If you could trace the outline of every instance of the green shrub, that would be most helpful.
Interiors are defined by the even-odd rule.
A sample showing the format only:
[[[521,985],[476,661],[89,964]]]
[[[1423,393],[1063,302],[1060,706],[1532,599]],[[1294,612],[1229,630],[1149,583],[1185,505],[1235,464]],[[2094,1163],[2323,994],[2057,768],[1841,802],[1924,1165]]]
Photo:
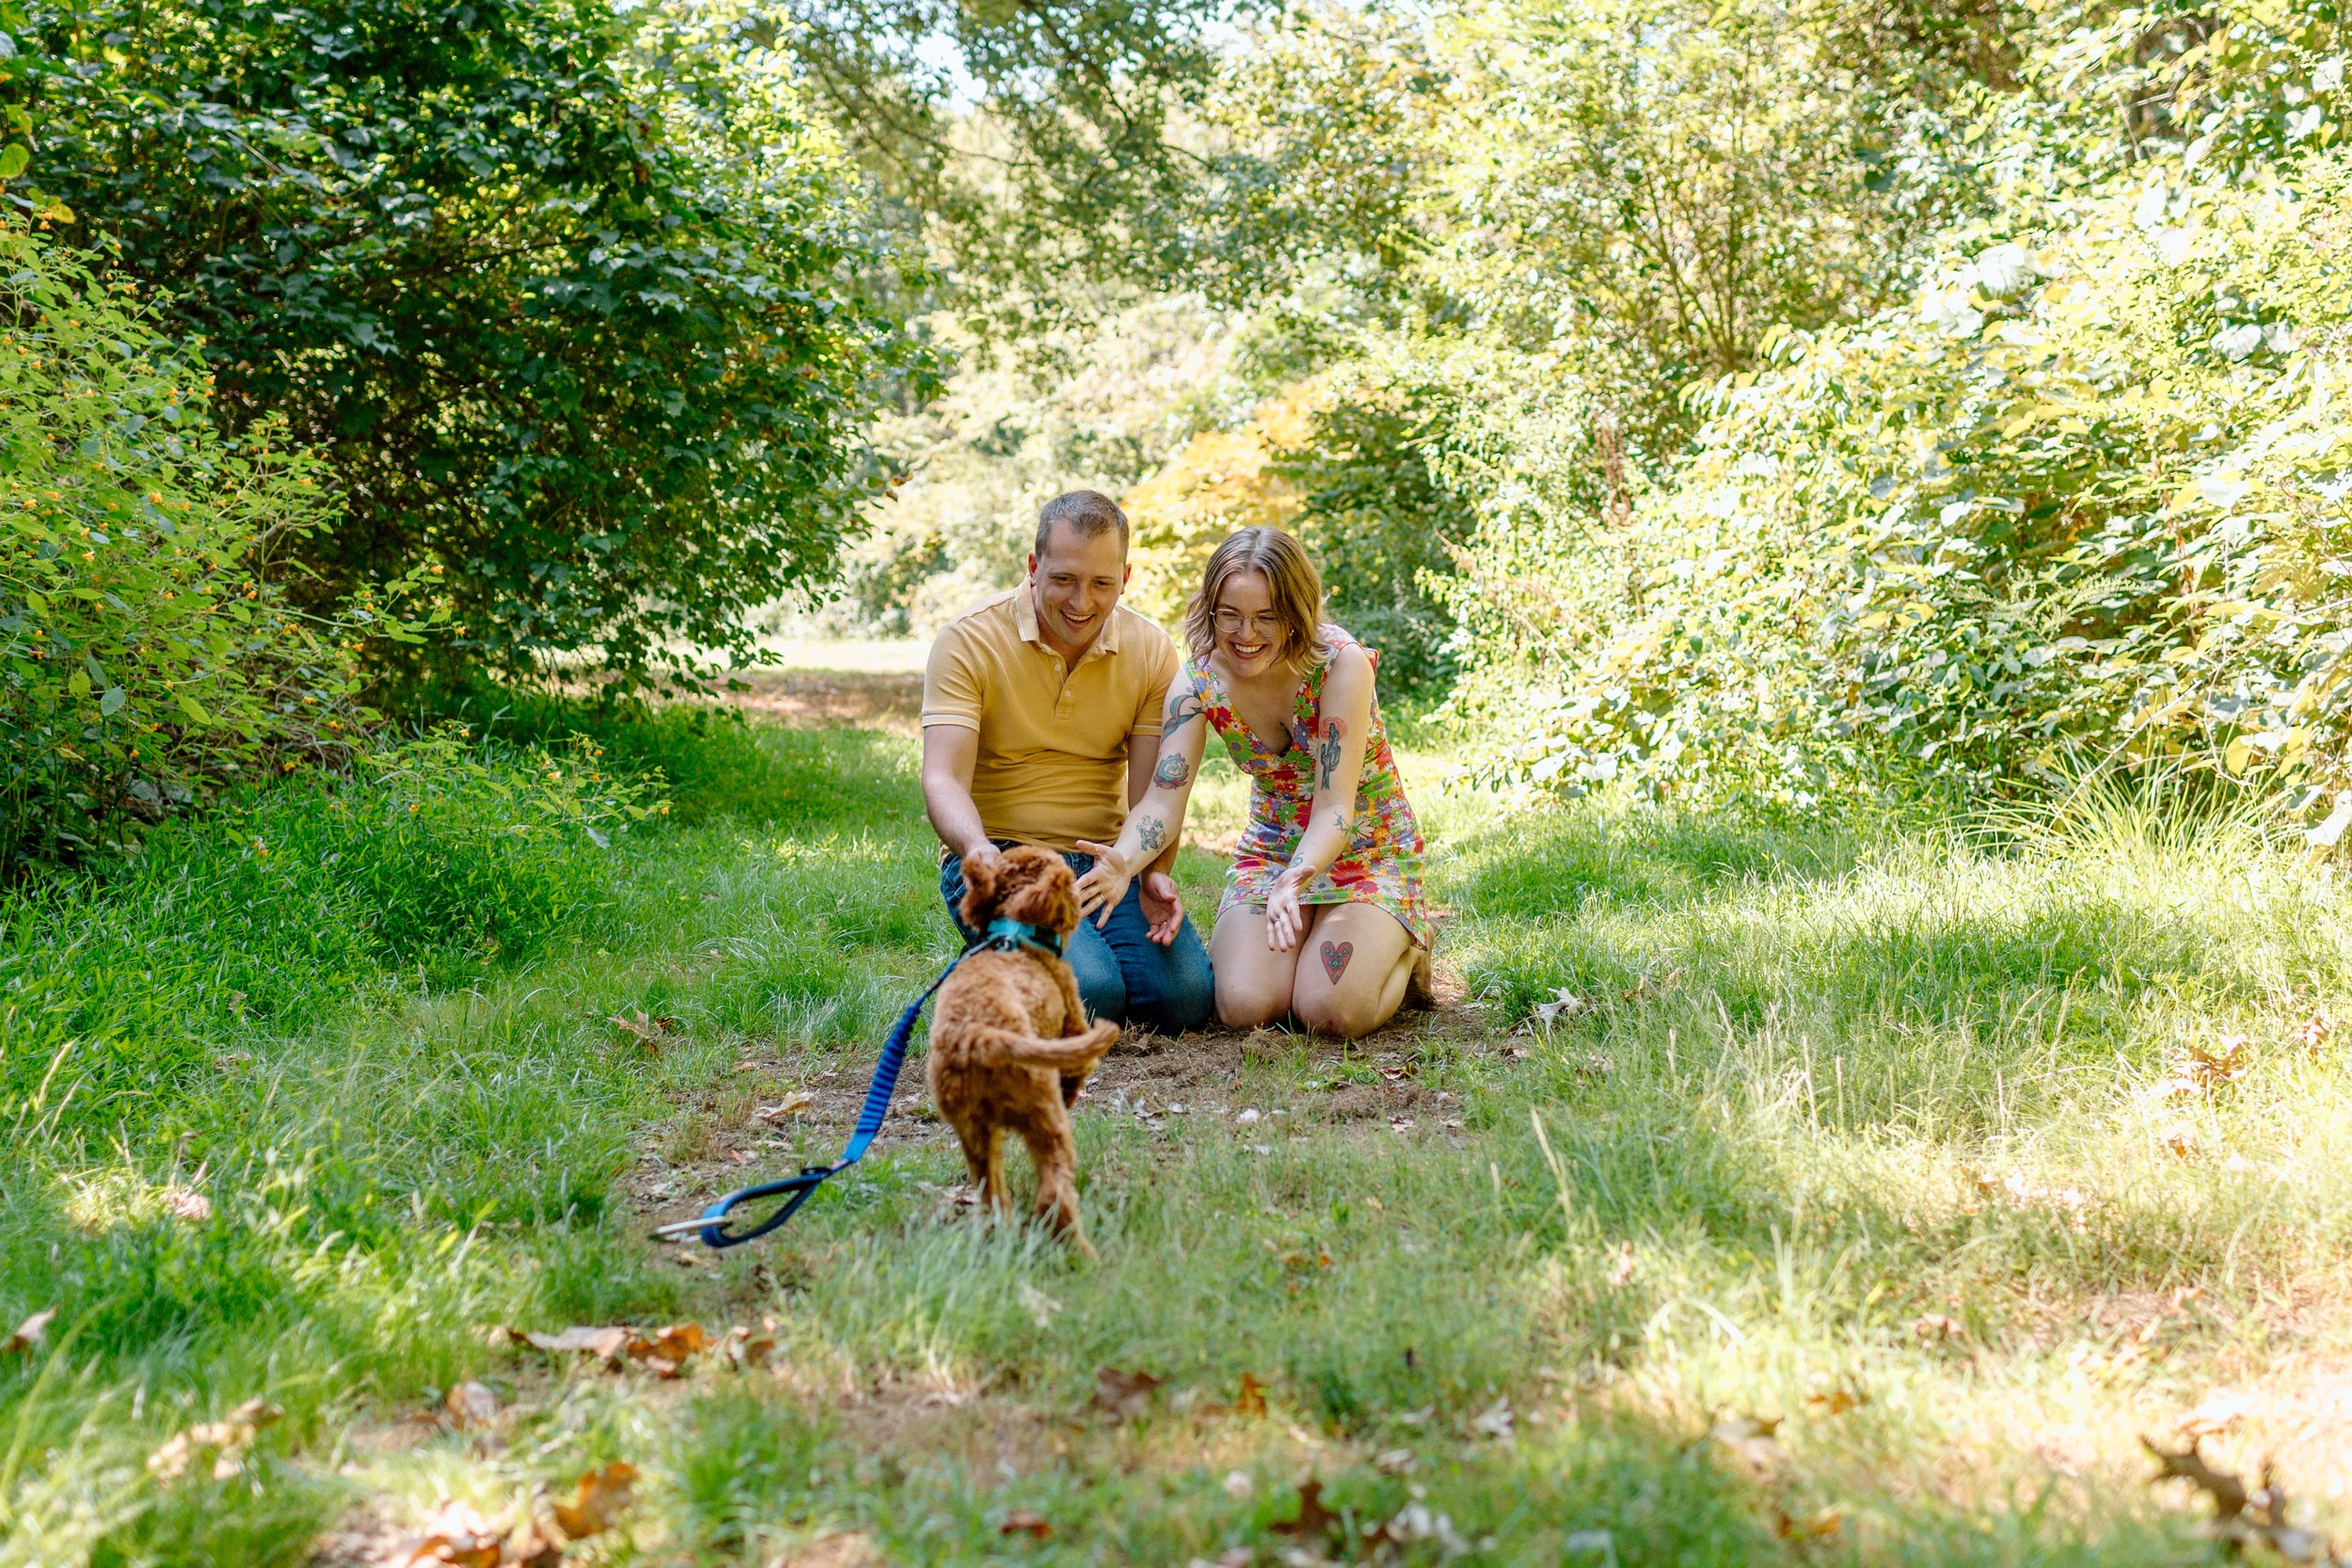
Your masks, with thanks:
[[[263,746],[340,747],[353,670],[343,630],[290,613],[267,567],[272,555],[327,526],[335,511],[310,455],[281,447],[268,425],[230,442],[212,423],[209,376],[157,329],[153,311],[124,289],[101,284],[64,249],[13,219],[0,219],[0,864],[72,855],[131,816],[153,816],[213,780],[251,772]]]
[[[407,743],[361,754],[351,777],[288,781],[156,829],[135,852],[0,902],[0,1122],[55,1130],[163,1113],[170,1092],[254,1026],[295,1030],[402,976],[443,983],[473,974],[494,958],[522,958],[554,933],[578,927],[609,900],[610,843],[667,806],[644,784],[610,776],[593,741],[548,747],[472,746],[456,731],[437,730]]]
[[[2335,258],[2352,218],[2352,166],[2324,118],[2342,83],[2326,25],[2233,19],[2197,46],[2196,67],[2128,69],[2137,86],[2170,82],[2180,135],[2137,164],[2100,147],[2102,94],[2022,105],[1992,150],[2010,162],[2000,217],[1947,233],[1944,261],[1912,301],[1856,326],[1773,334],[1763,368],[1718,383],[1694,450],[1613,529],[1535,529],[1506,510],[1487,516],[1457,610],[1472,627],[1483,668],[1470,697],[1502,729],[1491,773],[1581,790],[1629,776],[1655,791],[1729,792],[1797,804],[1865,789],[2015,788],[2103,762],[2196,766],[2268,787],[2344,784],[2352,729],[2340,593],[2352,559],[2345,472],[2352,460],[2352,290]],[[2115,39],[2068,36],[2034,59],[2037,81],[2102,55]],[[2068,179],[2049,178],[2054,147],[2073,160]]]

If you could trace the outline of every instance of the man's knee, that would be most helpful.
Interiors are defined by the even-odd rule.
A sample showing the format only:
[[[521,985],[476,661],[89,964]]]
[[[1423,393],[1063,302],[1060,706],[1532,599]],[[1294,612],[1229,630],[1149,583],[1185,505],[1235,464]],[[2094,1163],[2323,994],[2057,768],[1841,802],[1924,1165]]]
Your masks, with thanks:
[[[1214,1014],[1216,1003],[1214,976],[1208,955],[1188,925],[1172,945],[1159,955],[1151,1019],[1152,1025],[1168,1033],[1180,1033],[1203,1027]]]
[[[1090,1019],[1124,1022],[1128,1012],[1128,989],[1115,956],[1099,939],[1089,941],[1083,926],[1068,945],[1065,956],[1076,981],[1079,997]]]

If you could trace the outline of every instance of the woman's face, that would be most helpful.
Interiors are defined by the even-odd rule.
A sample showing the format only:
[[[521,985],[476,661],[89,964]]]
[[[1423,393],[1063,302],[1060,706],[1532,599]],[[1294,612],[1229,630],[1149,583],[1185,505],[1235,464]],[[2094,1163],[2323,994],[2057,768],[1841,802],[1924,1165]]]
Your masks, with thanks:
[[[1252,569],[1232,573],[1223,582],[1213,610],[1212,618],[1216,646],[1230,671],[1236,676],[1247,677],[1265,673],[1277,663],[1282,641],[1281,627],[1274,610],[1270,589],[1264,575]]]

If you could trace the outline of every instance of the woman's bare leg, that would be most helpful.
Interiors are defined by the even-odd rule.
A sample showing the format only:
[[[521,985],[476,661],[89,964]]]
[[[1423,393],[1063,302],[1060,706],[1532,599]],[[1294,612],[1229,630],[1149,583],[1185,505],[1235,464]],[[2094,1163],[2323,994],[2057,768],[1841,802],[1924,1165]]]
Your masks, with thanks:
[[[1415,954],[1407,930],[1392,914],[1370,903],[1311,906],[1312,920],[1295,968],[1291,1010],[1306,1028],[1343,1039],[1354,1039],[1388,1022],[1402,1004]]]
[[[1266,915],[1263,909],[1237,904],[1219,911],[1209,944],[1217,1016],[1225,1027],[1244,1029],[1278,1022],[1291,1011],[1295,972],[1299,968],[1300,947],[1282,954],[1269,950],[1266,940]]]

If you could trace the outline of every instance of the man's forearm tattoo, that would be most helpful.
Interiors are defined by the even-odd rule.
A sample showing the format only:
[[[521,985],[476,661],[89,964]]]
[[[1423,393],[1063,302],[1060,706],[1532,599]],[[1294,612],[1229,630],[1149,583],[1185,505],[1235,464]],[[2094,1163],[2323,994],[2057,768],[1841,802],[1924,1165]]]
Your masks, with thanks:
[[[1147,816],[1138,821],[1136,830],[1139,841],[1146,852],[1156,852],[1166,840],[1166,825],[1158,816]]]
[[[1186,784],[1191,776],[1192,767],[1181,748],[1172,748],[1161,754],[1153,775],[1154,783],[1165,787],[1174,788]]]
[[[1320,773],[1318,788],[1330,788],[1340,759],[1345,728],[1341,720],[1334,718],[1327,721],[1324,736],[1318,748]]]

